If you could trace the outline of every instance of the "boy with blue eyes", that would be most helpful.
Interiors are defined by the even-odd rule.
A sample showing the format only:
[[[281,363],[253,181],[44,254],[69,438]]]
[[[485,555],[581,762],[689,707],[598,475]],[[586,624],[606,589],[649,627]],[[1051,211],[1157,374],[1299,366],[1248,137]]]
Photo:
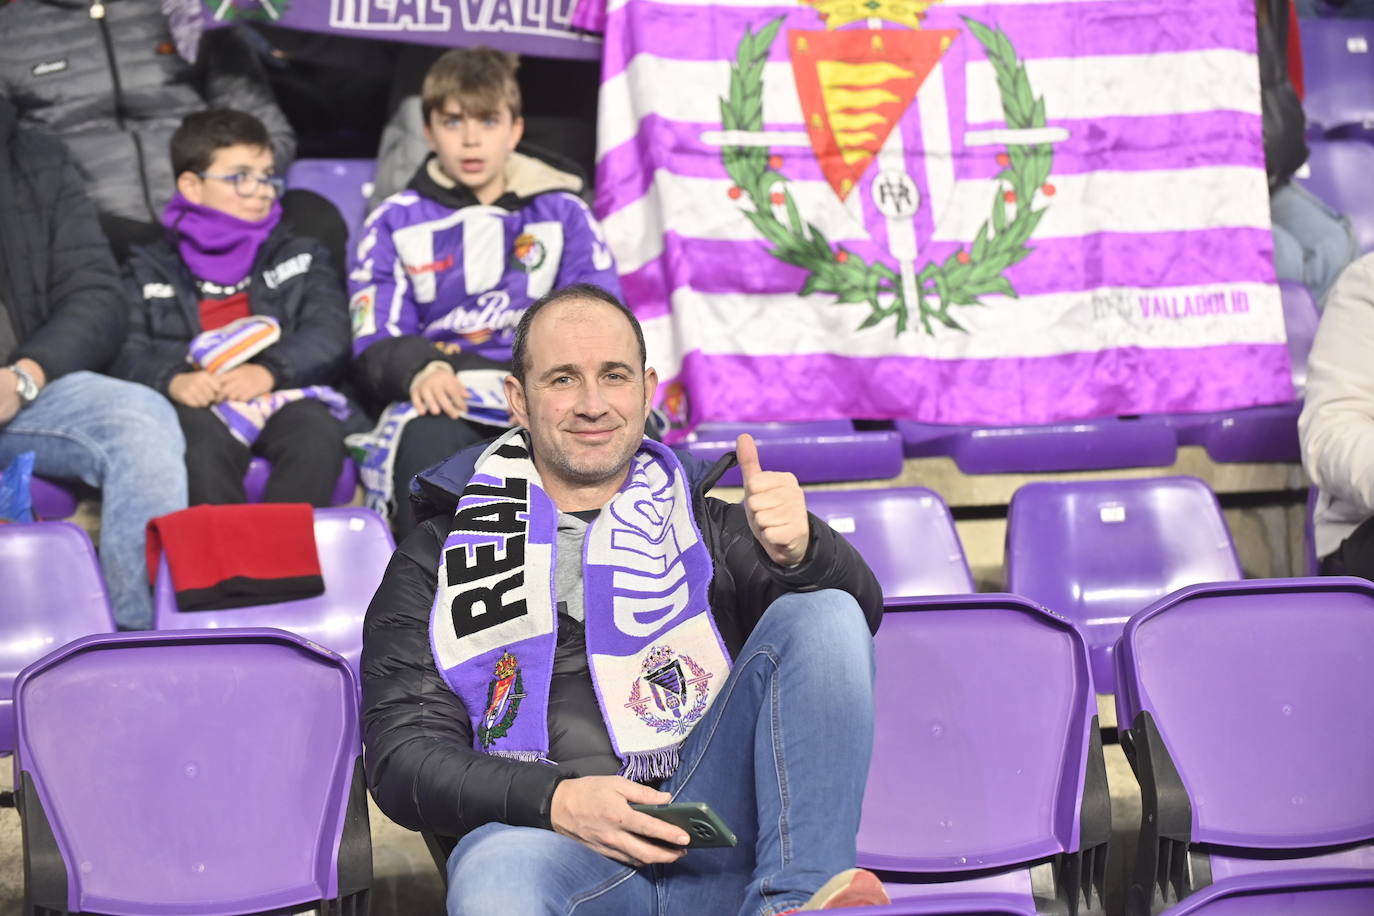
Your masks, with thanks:
[[[470,398],[457,373],[472,369],[508,370],[515,326],[530,304],[552,290],[587,281],[618,295],[619,286],[613,258],[587,205],[579,196],[585,184],[575,164],[550,153],[520,144],[524,126],[515,55],[480,47],[447,52],[428,70],[421,92],[426,141],[433,152],[404,190],[390,197],[368,218],[349,278],[357,376],[364,393],[404,423],[389,424],[391,457],[385,477],[399,535],[415,526],[406,494],[412,476],[465,447],[497,431],[462,419]]]
[[[186,439],[189,505],[245,502],[243,477],[253,453],[267,458],[273,467],[264,494],[266,501],[328,505],[344,456],[342,418],[348,413],[345,399],[330,387],[346,373],[349,356],[348,318],[343,283],[323,243],[292,233],[281,217],[282,180],[276,176],[268,131],[256,117],[242,112],[220,109],[190,114],[172,136],[170,147],[177,192],[164,210],[165,238],[134,251],[124,271],[131,308],[129,334],[113,373],[156,389],[172,400]]]

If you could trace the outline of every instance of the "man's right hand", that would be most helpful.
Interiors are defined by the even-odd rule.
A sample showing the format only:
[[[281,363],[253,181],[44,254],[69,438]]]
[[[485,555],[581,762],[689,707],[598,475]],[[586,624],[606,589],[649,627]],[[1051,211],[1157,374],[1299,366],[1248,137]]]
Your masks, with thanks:
[[[7,369],[0,369],[0,427],[15,417],[21,408],[21,402],[18,392],[18,378],[15,373]]]
[[[194,408],[203,408],[208,407],[222,400],[221,383],[218,377],[204,370],[176,374],[169,384],[168,393],[171,399],[186,406]]]
[[[466,406],[468,394],[455,372],[446,366],[442,366],[435,370],[421,373],[418,381],[410,388],[410,398],[418,415],[443,414],[452,419],[460,418]]]
[[[652,789],[619,776],[590,776],[563,780],[555,789],[551,805],[551,821],[554,830],[581,842],[598,853],[636,868],[648,864],[663,864],[675,862],[685,854],[689,837],[682,829],[659,819],[630,808],[630,804],[665,804],[671,801],[671,794]]]

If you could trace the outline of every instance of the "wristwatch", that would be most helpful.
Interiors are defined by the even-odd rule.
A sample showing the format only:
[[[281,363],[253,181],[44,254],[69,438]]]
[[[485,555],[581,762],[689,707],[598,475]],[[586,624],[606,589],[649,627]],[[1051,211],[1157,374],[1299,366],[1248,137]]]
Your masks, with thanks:
[[[39,393],[39,388],[37,382],[30,373],[16,363],[5,367],[17,376],[17,391],[22,407],[27,407],[36,399]]]

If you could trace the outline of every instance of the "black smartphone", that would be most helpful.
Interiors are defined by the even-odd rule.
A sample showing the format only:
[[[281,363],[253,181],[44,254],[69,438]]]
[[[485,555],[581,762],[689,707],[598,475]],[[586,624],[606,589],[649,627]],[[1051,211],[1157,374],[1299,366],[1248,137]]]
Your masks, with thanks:
[[[689,837],[688,848],[709,848],[732,847],[737,843],[736,836],[713,809],[705,802],[676,802],[658,805],[632,804],[632,808],[682,828]]]

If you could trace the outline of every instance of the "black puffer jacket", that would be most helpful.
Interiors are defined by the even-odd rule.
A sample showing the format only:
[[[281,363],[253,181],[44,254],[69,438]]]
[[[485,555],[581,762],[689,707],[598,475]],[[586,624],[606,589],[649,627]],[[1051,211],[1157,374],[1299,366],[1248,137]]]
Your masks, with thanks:
[[[12,99],[25,125],[39,127],[67,141],[99,212],[144,222],[157,222],[174,189],[168,148],[170,137],[185,115],[207,108],[234,108],[257,116],[271,133],[278,173],[283,173],[294,156],[295,135],[274,100],[263,70],[250,49],[231,28],[207,32],[194,68],[177,54],[160,4],[154,0],[101,0],[102,17],[93,17],[94,0],[11,0],[0,7],[0,94]]]
[[[254,260],[248,292],[251,314],[277,318],[283,331],[279,341],[250,360],[272,371],[276,389],[333,384],[345,376],[351,350],[351,335],[345,289],[324,245],[313,239],[293,235],[280,224],[261,246]],[[198,297],[192,275],[169,238],[135,250],[125,268],[125,285],[130,311],[129,335],[112,371],[115,375],[141,383],[166,394],[172,377],[191,368],[185,360],[189,343],[201,330]]]
[[[31,358],[39,364],[50,381],[75,370],[99,370],[115,356],[125,335],[127,314],[114,261],[71,157],[61,141],[17,127],[14,109],[0,96],[0,300],[18,340],[17,350],[0,358]]]
[[[564,766],[517,762],[474,751],[470,721],[460,700],[439,676],[430,648],[429,625],[440,553],[458,498],[484,445],[464,451],[420,476],[412,490],[422,524],[399,546],[366,615],[362,659],[365,759],[368,781],[379,807],[399,824],[445,837],[458,837],[488,822],[548,828],[552,795],[559,780],[589,774]],[[876,632],[882,612],[881,588],[859,554],[827,525],[813,517],[806,560],[793,570],[779,567],[765,555],[749,529],[743,507],[703,495],[735,460],[730,454],[712,466],[687,456],[681,456],[693,490],[696,520],[712,556],[715,572],[710,592],[712,615],[732,657],[737,655],[761,615],[776,598],[790,592],[835,588],[852,594],[863,609],[871,631]],[[550,703],[550,736],[583,722],[588,733],[605,728],[593,694],[585,703]],[[566,666],[578,643],[560,635],[555,670]]]

